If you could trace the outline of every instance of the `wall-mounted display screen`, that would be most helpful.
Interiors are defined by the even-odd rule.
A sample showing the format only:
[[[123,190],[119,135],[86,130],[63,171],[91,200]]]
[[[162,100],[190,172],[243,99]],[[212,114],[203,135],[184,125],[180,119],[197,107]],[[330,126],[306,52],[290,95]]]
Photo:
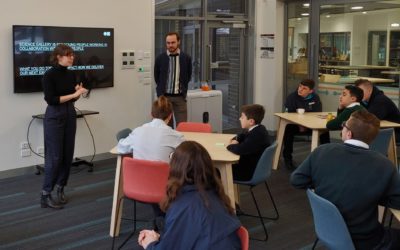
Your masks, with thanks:
[[[75,55],[74,64],[69,68],[76,73],[78,82],[83,82],[84,86],[89,89],[96,88],[113,87],[114,57],[114,32],[113,28],[92,28],[70,27],[36,26],[14,25],[13,30],[14,93],[25,93],[42,91],[42,76],[52,66],[50,62],[50,56],[54,48],[60,43],[67,44],[73,48]]]

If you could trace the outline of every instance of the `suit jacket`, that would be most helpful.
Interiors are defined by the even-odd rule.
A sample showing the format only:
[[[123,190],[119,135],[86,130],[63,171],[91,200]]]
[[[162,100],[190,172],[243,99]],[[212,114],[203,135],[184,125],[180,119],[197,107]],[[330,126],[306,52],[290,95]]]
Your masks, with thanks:
[[[237,135],[236,139],[240,144],[232,144],[227,146],[228,150],[235,154],[240,155],[239,163],[233,165],[233,176],[234,180],[246,181],[251,179],[255,170],[257,163],[265,149],[271,144],[269,138],[268,133],[265,127],[260,124],[249,132],[240,134]]]
[[[169,67],[169,55],[165,52],[159,55],[156,59],[154,69],[154,76],[156,84],[156,91],[158,97],[165,94],[165,91],[167,83]],[[192,71],[192,66],[191,57],[181,51],[179,55],[180,71],[179,81],[180,85],[180,89],[183,96],[186,97],[187,92],[188,88],[188,84],[191,79]]]

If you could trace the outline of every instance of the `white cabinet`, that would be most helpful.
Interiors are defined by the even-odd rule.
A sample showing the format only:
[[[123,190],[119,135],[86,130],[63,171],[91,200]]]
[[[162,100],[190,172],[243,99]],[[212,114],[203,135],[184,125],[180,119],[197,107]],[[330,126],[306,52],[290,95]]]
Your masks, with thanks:
[[[208,117],[209,122],[212,126],[213,132],[217,132],[222,133],[222,92],[219,90],[201,91],[203,90],[190,90],[187,94],[188,121],[193,122],[202,122]]]

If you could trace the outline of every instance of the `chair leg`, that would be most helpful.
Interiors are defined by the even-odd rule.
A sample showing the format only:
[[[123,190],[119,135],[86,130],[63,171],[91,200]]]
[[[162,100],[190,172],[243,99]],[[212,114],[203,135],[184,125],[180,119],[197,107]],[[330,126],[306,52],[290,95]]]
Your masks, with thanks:
[[[313,250],[314,250],[317,245],[317,244],[319,240],[317,237],[313,244],[312,249]]]
[[[264,221],[259,208],[252,189],[254,187],[250,187],[250,191],[255,205],[258,213],[258,216],[261,222],[265,235],[265,239],[263,239],[263,241],[267,241],[268,239],[268,235],[267,230],[265,226]]]
[[[265,185],[271,200],[275,211],[276,215],[275,217],[269,217],[271,218],[265,217],[263,218],[265,218],[273,220],[275,220],[279,219],[279,213],[274,200],[268,185],[266,181],[265,180]]]
[[[390,229],[392,225],[393,218],[393,214],[391,214],[390,217],[388,227]]]
[[[131,231],[131,233],[118,248],[118,250],[122,248],[134,235],[136,232],[136,201],[134,201],[134,221],[133,219],[134,223],[134,229],[132,233]]]
[[[115,239],[117,236],[114,235],[112,243],[112,250],[114,249]],[[120,199],[119,199],[117,207],[120,208],[121,202],[124,197],[120,197]],[[117,221],[114,225],[114,234],[115,234],[118,222],[117,224]],[[120,217],[119,216],[118,212],[116,215],[116,218]],[[119,212],[119,209],[116,211]]]

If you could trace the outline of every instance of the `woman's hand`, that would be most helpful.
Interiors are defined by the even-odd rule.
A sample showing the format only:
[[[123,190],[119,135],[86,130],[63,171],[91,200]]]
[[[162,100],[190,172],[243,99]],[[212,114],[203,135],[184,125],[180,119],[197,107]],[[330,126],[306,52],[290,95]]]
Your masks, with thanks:
[[[155,241],[158,241],[160,237],[160,236],[158,233],[153,230],[142,230],[139,235],[138,240],[139,245],[146,249],[149,244]]]
[[[76,92],[74,93],[76,97],[77,98],[78,98],[83,94],[87,93],[89,91],[85,88],[84,88],[82,83],[78,84],[75,87]]]

